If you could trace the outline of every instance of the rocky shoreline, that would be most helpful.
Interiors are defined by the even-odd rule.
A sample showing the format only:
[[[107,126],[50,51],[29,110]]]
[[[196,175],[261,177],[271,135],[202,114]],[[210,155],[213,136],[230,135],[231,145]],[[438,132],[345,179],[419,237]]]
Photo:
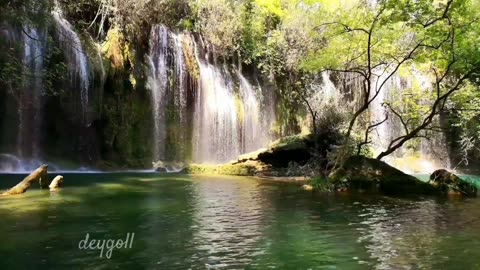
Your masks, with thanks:
[[[272,143],[266,148],[240,156],[237,160],[224,164],[217,165],[191,164],[182,169],[180,173],[193,174],[210,174],[217,175],[250,176],[265,180],[297,183],[307,190],[319,190],[318,185],[321,180],[321,186],[327,186],[329,191],[376,192],[388,195],[453,195],[451,194],[470,197],[477,195],[478,189],[474,184],[461,178],[446,170],[438,170],[431,174],[429,182],[422,181],[414,176],[405,173],[379,160],[362,156],[351,156],[343,164],[323,178],[319,180],[316,161],[309,152],[313,142],[309,135],[298,135],[281,139]]]

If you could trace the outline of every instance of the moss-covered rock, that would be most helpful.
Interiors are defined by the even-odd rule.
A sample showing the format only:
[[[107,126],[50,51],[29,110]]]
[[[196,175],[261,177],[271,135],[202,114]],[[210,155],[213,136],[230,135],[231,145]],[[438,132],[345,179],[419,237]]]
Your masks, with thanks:
[[[250,176],[273,177],[291,177],[310,174],[311,169],[308,162],[311,161],[310,149],[313,143],[310,135],[296,135],[283,138],[272,143],[267,148],[263,148],[253,152],[242,155],[236,160],[228,164],[216,165],[192,164],[183,170],[184,173],[195,174],[218,174],[227,175]]]
[[[261,171],[265,170],[265,165],[258,162],[252,161],[246,161],[248,162],[233,164],[212,165],[208,164],[192,164],[188,166],[182,170],[183,173],[194,174],[208,174],[225,175],[248,176],[252,176]]]
[[[430,182],[436,187],[440,190],[445,193],[452,193],[461,195],[472,196],[477,196],[477,189],[475,185],[469,182],[462,179],[456,175],[444,169],[440,169],[433,172],[430,176]]]
[[[311,159],[311,153],[310,155],[311,148],[314,144],[310,135],[302,134],[301,135],[297,135],[285,137],[273,142],[266,148],[260,149],[256,151],[239,156],[238,160],[233,164],[244,162],[250,160],[256,161],[270,165],[276,168],[287,168],[291,162],[301,163],[305,163]]]
[[[329,179],[334,185],[336,189],[360,190],[375,191],[381,192],[387,194],[432,194],[436,192],[436,188],[410,175],[406,174],[399,170],[379,160],[368,158],[361,156],[352,156],[340,168],[334,171],[329,175]]]

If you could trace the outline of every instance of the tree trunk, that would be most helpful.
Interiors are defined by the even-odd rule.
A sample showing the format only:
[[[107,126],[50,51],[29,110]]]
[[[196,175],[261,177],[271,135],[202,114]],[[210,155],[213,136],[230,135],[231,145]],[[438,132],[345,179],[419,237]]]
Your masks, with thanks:
[[[20,194],[26,192],[33,182],[46,183],[47,183],[48,179],[47,178],[47,171],[48,165],[42,165],[25,178],[19,183],[18,184],[7,191],[1,194],[2,195],[13,195]]]

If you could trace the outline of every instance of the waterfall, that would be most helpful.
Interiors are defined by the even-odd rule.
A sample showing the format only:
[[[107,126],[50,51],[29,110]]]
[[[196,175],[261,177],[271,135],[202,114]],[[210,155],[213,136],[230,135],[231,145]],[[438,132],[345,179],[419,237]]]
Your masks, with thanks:
[[[271,101],[267,100],[262,93],[262,88],[258,85],[257,87],[253,87],[241,73],[239,70],[236,74],[239,79],[240,83],[239,91],[241,100],[242,110],[241,123],[242,121],[242,147],[241,152],[250,152],[266,146],[270,142],[271,138],[269,134],[270,125],[273,121],[272,114],[267,114],[272,111],[268,110]]]
[[[207,163],[217,163],[224,162],[234,159],[240,154],[256,150],[266,145],[271,140],[269,129],[275,119],[273,99],[264,94],[260,86],[253,86],[245,76],[237,69],[226,64],[220,65],[213,64],[207,61],[209,53],[202,54],[209,47],[202,42],[198,45],[193,36],[188,33],[174,33],[161,24],[152,27],[149,43],[149,51],[146,61],[149,67],[148,74],[148,86],[151,91],[151,100],[153,112],[153,160],[169,160],[186,158],[191,151],[191,159],[196,162]]]
[[[372,89],[377,89],[378,85],[385,81],[386,82],[376,98],[372,103],[370,108],[371,116],[371,123],[377,123],[385,119],[387,113],[390,118],[381,125],[375,128],[371,134],[373,145],[372,144],[375,155],[387,149],[391,141],[405,134],[405,130],[401,121],[385,104],[390,103],[398,113],[409,113],[408,108],[404,105],[410,97],[405,95],[404,91],[418,87],[425,99],[419,101],[426,107],[430,106],[429,98],[433,89],[433,83],[430,79],[413,67],[409,72],[409,76],[402,76],[395,74],[386,81],[387,76],[380,76],[373,82]],[[418,139],[419,147],[408,147],[405,145],[396,151],[391,155],[385,158],[386,162],[404,171],[411,173],[431,173],[434,169],[443,168],[450,169],[450,160],[448,154],[448,149],[446,139],[444,134],[439,132],[434,132],[429,135],[429,139],[422,138]],[[439,125],[438,119],[431,125]]]
[[[86,55],[82,48],[82,45],[79,37],[73,29],[72,25],[62,16],[61,10],[57,7],[52,13],[56,26],[58,42],[67,60],[70,72],[71,84],[75,89],[78,85],[80,88],[80,98],[82,118],[85,124],[89,125],[89,91],[90,85],[88,60]]]
[[[30,27],[26,27],[23,34],[23,62],[25,69],[26,78],[24,80],[24,87],[20,96],[18,107],[18,114],[19,124],[17,144],[17,153],[20,157],[39,158],[40,154],[41,129],[43,113],[42,109],[43,107],[44,86],[43,79],[44,60],[46,47],[45,44],[45,34],[38,29]]]
[[[265,97],[260,86],[255,88],[238,70],[233,76],[226,65],[219,67],[208,62],[200,57],[199,52],[202,48],[197,48],[195,55],[199,66],[200,73],[198,93],[195,109],[194,128],[194,161],[202,163],[219,163],[234,160],[238,155],[256,150],[265,146],[272,139],[269,133],[270,126],[275,120],[273,109],[273,102]]]
[[[166,121],[165,113],[167,102],[166,98],[168,81],[167,72],[168,68],[167,61],[169,46],[168,40],[169,36],[169,33],[167,28],[163,26],[156,26],[152,28],[149,46],[150,44],[150,50],[148,58],[150,69],[149,71],[148,82],[151,89],[151,95],[153,111],[154,127],[154,160],[156,161],[165,159]]]
[[[371,135],[373,143],[374,153],[376,155],[387,149],[391,141],[401,135],[403,131],[403,127],[395,115],[391,114],[389,108],[385,105],[390,103],[392,107],[396,108],[398,104],[393,104],[398,102],[402,89],[408,87],[396,73],[388,79],[387,75],[378,76],[372,83],[372,89],[371,97],[372,99],[380,85],[384,84],[376,97],[371,104],[371,123],[373,124],[383,122],[383,123],[374,129]],[[400,149],[393,154],[398,157],[402,155],[402,149]],[[388,114],[388,119],[385,121],[385,120]]]
[[[233,83],[231,75],[225,67],[218,67],[199,59],[200,81],[195,109],[194,136],[194,159],[196,162],[217,163],[224,162],[233,159],[241,153],[240,142],[239,122],[238,115],[240,112],[242,104],[238,96],[235,96]]]
[[[190,77],[187,71],[183,49],[183,45],[187,38],[185,35],[173,33],[165,25],[157,25],[152,27],[147,58],[149,68],[148,73],[148,85],[151,91],[151,101],[153,109],[153,140],[154,144],[153,157],[154,161],[163,160],[179,160],[184,159],[186,155],[187,135],[189,128],[187,110],[187,101]]]
[[[17,50],[18,60],[22,62],[23,69],[20,87],[13,94],[17,102],[17,123],[16,144],[11,143],[16,146],[14,153],[0,153],[0,172],[15,172],[33,170],[41,164],[42,152],[43,125],[45,96],[45,87],[44,76],[46,47],[47,32],[41,28],[25,25],[23,29],[7,27],[5,35],[6,40],[11,44],[12,48],[17,44],[21,44],[21,50]]]

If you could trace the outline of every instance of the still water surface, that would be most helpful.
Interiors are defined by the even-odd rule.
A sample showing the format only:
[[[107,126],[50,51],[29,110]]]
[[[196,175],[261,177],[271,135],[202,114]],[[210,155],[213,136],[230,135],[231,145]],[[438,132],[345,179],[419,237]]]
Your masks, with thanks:
[[[0,269],[401,269],[480,269],[480,199],[391,198],[381,196],[321,195],[302,191],[291,185],[264,182],[247,178],[194,176],[124,173],[120,174],[64,174],[66,187],[58,193],[33,189],[20,196],[0,198]],[[78,250],[78,243],[88,232],[95,239],[123,239],[128,232],[136,233],[132,249],[113,250],[111,259],[99,258],[99,250]],[[1,175],[0,188],[7,188],[21,178],[21,175]]]

